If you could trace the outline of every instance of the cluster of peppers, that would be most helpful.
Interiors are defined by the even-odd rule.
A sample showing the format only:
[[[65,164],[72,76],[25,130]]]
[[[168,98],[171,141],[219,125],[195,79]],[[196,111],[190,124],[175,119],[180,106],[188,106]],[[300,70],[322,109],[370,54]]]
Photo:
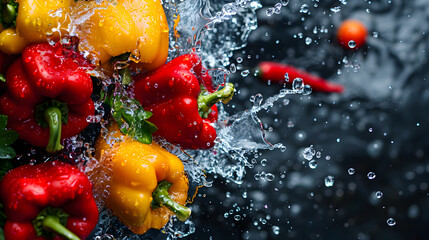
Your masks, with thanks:
[[[96,201],[106,207],[125,225],[136,234],[142,234],[151,228],[161,229],[174,214],[179,220],[186,221],[192,212],[186,207],[189,185],[183,164],[180,159],[152,141],[151,134],[158,136],[184,149],[208,149],[214,146],[217,135],[213,125],[218,117],[217,102],[227,103],[234,95],[234,86],[230,83],[224,85],[223,89],[215,91],[208,73],[202,66],[200,58],[194,53],[182,55],[165,64],[168,52],[168,27],[164,11],[159,1],[145,0],[118,0],[114,5],[110,1],[40,0],[0,0],[0,239],[86,239],[97,224],[99,211]],[[114,73],[117,61],[125,61],[127,68],[119,71],[121,78],[132,77],[130,86],[123,86],[133,99],[127,99],[138,108],[124,109],[119,97],[106,90],[103,104],[111,108],[111,116],[105,116],[108,130],[107,136],[100,136],[95,145],[95,167],[84,173],[72,164],[57,160],[33,165],[28,164],[14,167],[4,159],[14,159],[13,142],[18,138],[34,146],[44,148],[48,154],[52,155],[62,151],[64,140],[81,133],[89,124],[89,119],[95,114],[93,82],[95,78],[91,73],[100,72],[105,76]],[[86,15],[84,23],[71,21]],[[74,30],[74,36],[67,36],[71,25]],[[148,129],[138,131],[129,129],[138,126]],[[106,190],[110,191],[108,195],[101,193]],[[20,165],[18,160],[13,165]]]

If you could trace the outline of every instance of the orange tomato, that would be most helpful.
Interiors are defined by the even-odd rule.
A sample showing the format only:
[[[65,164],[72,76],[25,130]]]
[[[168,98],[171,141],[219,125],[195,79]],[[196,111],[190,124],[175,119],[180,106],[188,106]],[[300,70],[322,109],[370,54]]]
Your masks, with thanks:
[[[344,48],[349,49],[356,49],[360,48],[363,44],[365,44],[367,36],[367,30],[365,26],[360,21],[354,20],[347,20],[342,23],[337,32],[337,39],[338,41]]]

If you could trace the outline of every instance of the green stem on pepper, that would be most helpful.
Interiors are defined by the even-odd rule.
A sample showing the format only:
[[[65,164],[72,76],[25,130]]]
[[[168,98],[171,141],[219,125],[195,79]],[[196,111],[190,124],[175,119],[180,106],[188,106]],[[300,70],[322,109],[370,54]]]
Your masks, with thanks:
[[[68,229],[64,226],[67,224],[67,218],[70,216],[61,209],[57,208],[53,208],[49,206],[42,211],[38,215],[33,221],[33,225],[36,231],[37,237],[43,236],[47,238],[51,238],[57,235],[64,239],[69,240],[79,240],[81,239]]]
[[[152,194],[153,198],[151,205],[152,208],[155,209],[159,207],[165,206],[171,210],[172,212],[176,214],[177,218],[181,221],[185,221],[189,218],[191,214],[191,210],[188,208],[179,204],[172,199],[171,198],[168,192],[169,189],[173,184],[167,181],[161,181],[153,192]]]
[[[67,124],[68,116],[68,109],[66,104],[55,100],[51,100],[37,106],[35,110],[35,117],[36,121],[42,128],[49,127],[49,140],[46,149],[47,152],[54,153],[63,149],[63,147],[60,142],[61,140],[61,134],[62,124]]]
[[[46,216],[42,223],[43,228],[47,231],[50,231],[55,233],[60,236],[64,239],[71,240],[80,240],[80,238],[78,237],[72,232],[62,225],[59,221],[58,217],[49,215],[51,216]]]
[[[0,23],[3,27],[5,29],[12,27],[14,27],[16,23],[16,18],[18,14],[18,6],[19,6],[17,2],[13,0],[9,0],[8,2],[2,1],[0,1]]]
[[[234,85],[231,83],[227,83],[225,87],[222,89],[207,95],[202,95],[201,93],[198,99],[198,106],[199,112],[201,117],[206,118],[211,108],[216,102],[221,101],[225,104],[229,102],[232,98],[234,94]]]
[[[48,107],[44,112],[44,116],[45,120],[49,127],[49,140],[48,144],[46,148],[46,151],[52,153],[59,151],[63,149],[63,147],[60,142],[61,138],[61,127],[62,129],[61,113],[60,109],[56,107]]]

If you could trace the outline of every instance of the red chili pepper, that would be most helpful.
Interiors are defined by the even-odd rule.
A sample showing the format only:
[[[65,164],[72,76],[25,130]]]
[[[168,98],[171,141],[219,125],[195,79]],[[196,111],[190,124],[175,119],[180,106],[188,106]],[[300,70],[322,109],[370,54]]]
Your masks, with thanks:
[[[15,61],[8,70],[6,77],[7,91],[0,99],[0,113],[9,116],[8,127],[18,132],[21,138],[33,145],[42,147],[46,146],[47,152],[55,152],[62,149],[60,140],[79,134],[89,124],[85,118],[95,113],[94,106],[91,96],[93,88],[90,75],[86,73],[87,65],[83,63],[82,58],[77,54],[72,54],[61,45],[52,46],[47,43],[29,45],[23,50],[22,57]]]
[[[142,105],[144,109],[153,113],[153,115],[149,120],[159,128],[154,134],[163,137],[170,142],[181,145],[183,148],[192,149],[208,149],[214,146],[214,142],[217,136],[216,131],[210,123],[217,120],[217,108],[213,105],[220,100],[226,103],[232,98],[234,91],[233,84],[229,83],[221,90],[205,95],[201,92],[200,85],[211,86],[211,81],[208,74],[203,71],[199,57],[195,54],[187,54],[178,57],[147,75],[140,75],[135,78],[135,84],[134,91],[135,97]]]
[[[307,84],[311,86],[312,90],[322,92],[336,92],[340,93],[343,92],[344,88],[342,85],[329,82],[323,78],[319,77],[298,69],[289,65],[279,63],[275,62],[266,61],[259,63],[258,68],[259,73],[259,77],[264,81],[270,81],[274,83],[281,84],[287,83],[285,79],[285,74],[288,73],[289,81],[290,85],[295,78],[299,78],[303,79],[304,84]]]
[[[0,200],[4,207],[4,212],[7,218],[4,228],[5,239],[28,240],[62,239],[77,240],[86,238],[96,226],[98,219],[98,210],[92,194],[92,186],[86,175],[73,166],[59,161],[55,161],[34,165],[24,165],[9,171],[3,178],[0,183]]]

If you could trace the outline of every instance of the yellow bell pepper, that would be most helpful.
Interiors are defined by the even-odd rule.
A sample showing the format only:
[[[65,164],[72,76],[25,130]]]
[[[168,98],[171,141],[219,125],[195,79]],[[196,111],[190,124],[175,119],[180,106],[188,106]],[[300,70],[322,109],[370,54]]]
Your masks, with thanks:
[[[17,54],[21,53],[24,48],[27,44],[26,40],[18,35],[16,32],[15,28],[9,28],[0,32],[0,51],[1,51],[9,55]]]
[[[60,36],[59,32],[63,34],[67,33],[70,21],[68,14],[71,10],[71,6],[74,2],[74,0],[16,0],[19,4],[18,13],[16,20],[16,32],[29,43],[36,42],[46,42],[49,37],[54,40],[58,40]]]
[[[20,6],[13,5],[18,9],[16,17],[16,33],[13,38],[9,34],[7,39],[20,39],[16,45],[5,45],[4,49],[15,52],[24,44],[35,42],[46,42],[48,39],[58,41],[61,36],[66,36],[72,30],[72,35],[76,35],[80,40],[79,49],[88,53],[88,57],[104,66],[108,65],[111,58],[129,52],[133,68],[141,68],[147,70],[152,70],[164,64],[167,58],[169,43],[168,23],[160,0],[118,0],[112,1],[76,0],[15,0]],[[17,9],[11,9],[11,15],[15,16]]]
[[[99,60],[102,65],[107,62],[113,57],[126,53],[131,53],[130,59],[139,64],[142,68],[151,70],[164,64],[167,58],[168,52],[168,26],[166,17],[162,6],[160,0],[116,0],[115,3],[104,1],[100,3],[93,1],[78,1],[73,12],[73,18],[82,18],[90,12],[91,14],[88,20],[84,22],[77,27],[77,34],[81,40],[79,50],[88,52],[93,59]]]
[[[102,202],[132,231],[137,234],[142,234],[151,228],[159,229],[165,225],[174,212],[179,220],[185,221],[190,216],[191,212],[189,208],[182,206],[186,203],[189,186],[187,178],[184,171],[184,167],[180,159],[155,143],[149,144],[144,144],[125,136],[123,136],[115,125],[109,129],[109,134],[106,139],[122,139],[111,147],[103,137],[97,141],[95,158],[99,160],[94,169],[88,174],[94,185],[95,191],[103,191],[108,188],[109,194],[97,194],[102,197]],[[111,176],[107,181],[106,176]]]

